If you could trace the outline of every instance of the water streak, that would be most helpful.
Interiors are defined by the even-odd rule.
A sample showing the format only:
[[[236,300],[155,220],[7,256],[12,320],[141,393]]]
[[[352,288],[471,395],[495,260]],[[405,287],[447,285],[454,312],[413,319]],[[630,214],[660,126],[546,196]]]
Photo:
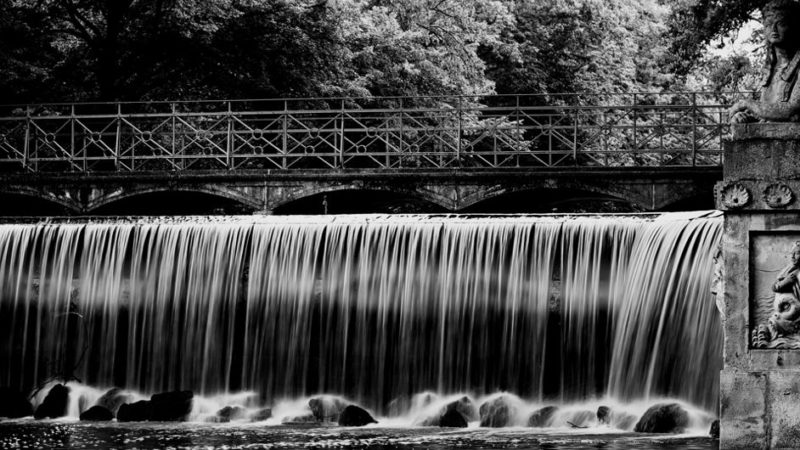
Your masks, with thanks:
[[[90,385],[126,387],[146,392],[188,388],[207,395],[251,389],[270,401],[324,392],[341,394],[381,410],[391,399],[428,390],[479,395],[508,390],[531,400],[575,401],[609,395],[624,401],[671,395],[711,410],[716,402],[722,335],[711,293],[712,253],[721,232],[721,219],[712,213],[695,215],[580,217],[472,217],[376,216],[154,219],[136,221],[0,225],[0,384],[28,389],[51,376],[75,377]]]

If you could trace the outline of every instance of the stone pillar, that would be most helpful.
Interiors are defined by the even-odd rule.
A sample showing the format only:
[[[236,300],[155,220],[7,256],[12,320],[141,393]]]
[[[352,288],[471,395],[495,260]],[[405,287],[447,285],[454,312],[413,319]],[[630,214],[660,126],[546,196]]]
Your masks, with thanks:
[[[782,123],[733,125],[733,136],[725,145],[724,179],[716,187],[716,206],[725,212],[722,252],[724,271],[722,278],[724,298],[724,363],[720,383],[720,417],[721,425],[720,448],[800,448],[800,313],[800,281],[792,281],[792,253],[800,250],[795,244],[800,236],[800,124]]]

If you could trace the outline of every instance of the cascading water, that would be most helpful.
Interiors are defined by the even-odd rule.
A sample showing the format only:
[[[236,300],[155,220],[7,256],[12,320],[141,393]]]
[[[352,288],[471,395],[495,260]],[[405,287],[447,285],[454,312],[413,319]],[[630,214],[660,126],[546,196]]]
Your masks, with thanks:
[[[604,217],[502,217],[370,216],[190,218],[131,221],[0,225],[0,384],[27,390],[51,377],[74,377],[91,386],[120,386],[145,392],[185,389],[208,395],[252,389],[267,403],[321,392],[342,394],[380,411],[393,399],[429,390],[444,393],[468,392],[478,396],[506,390],[533,401],[569,402],[609,396],[624,402],[672,396],[711,411],[715,410],[722,338],[718,314],[710,292],[713,251],[721,232],[721,219],[713,213]]]

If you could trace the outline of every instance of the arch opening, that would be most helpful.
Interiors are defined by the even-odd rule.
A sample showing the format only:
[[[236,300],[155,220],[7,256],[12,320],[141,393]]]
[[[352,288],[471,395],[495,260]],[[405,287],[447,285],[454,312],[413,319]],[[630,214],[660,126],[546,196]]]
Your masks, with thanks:
[[[448,212],[445,208],[421,197],[406,193],[378,190],[356,190],[348,189],[317,193],[287,202],[277,207],[272,213],[279,215],[307,215],[330,214],[423,214]]]
[[[161,215],[165,216],[190,215],[232,215],[251,214],[256,210],[252,206],[246,205],[238,201],[218,195],[196,191],[154,191],[156,192],[135,193],[103,204],[89,211],[91,215],[111,216],[126,215]]]
[[[462,213],[485,214],[533,214],[556,213],[631,213],[647,211],[644,207],[635,203],[603,193],[572,189],[526,189],[505,193],[483,200],[461,210]]]

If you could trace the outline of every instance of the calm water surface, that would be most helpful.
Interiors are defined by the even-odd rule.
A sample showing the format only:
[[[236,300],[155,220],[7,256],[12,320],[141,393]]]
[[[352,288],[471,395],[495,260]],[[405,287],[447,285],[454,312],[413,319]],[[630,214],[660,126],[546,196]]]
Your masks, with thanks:
[[[145,449],[160,448],[183,449],[253,449],[340,448],[401,449],[442,449],[451,448],[474,449],[575,449],[592,448],[615,449],[718,449],[718,442],[706,437],[685,436],[646,435],[629,433],[604,433],[563,430],[533,431],[524,428],[498,430],[482,428],[471,428],[464,430],[443,430],[436,428],[350,428],[247,425],[173,424],[91,424],[72,422],[50,422],[10,421],[0,423],[0,448],[103,449]]]

